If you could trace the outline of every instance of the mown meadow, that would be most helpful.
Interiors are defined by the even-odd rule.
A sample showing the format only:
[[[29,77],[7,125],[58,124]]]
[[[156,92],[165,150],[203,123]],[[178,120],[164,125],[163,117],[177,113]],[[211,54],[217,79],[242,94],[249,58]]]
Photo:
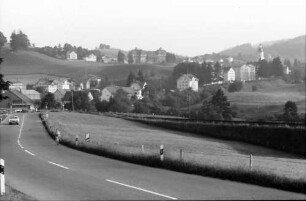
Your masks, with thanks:
[[[62,144],[87,152],[117,159],[156,167],[160,167],[184,172],[233,180],[278,188],[288,190],[305,193],[306,179],[305,165],[306,165],[305,157],[255,145],[231,140],[220,139],[204,136],[200,136],[190,132],[183,132],[155,127],[138,122],[130,121],[119,118],[108,117],[101,115],[96,115],[81,113],[57,112],[50,112],[48,119],[44,119],[44,115],[41,115],[43,122],[51,136],[54,137],[55,128],[61,131],[63,138]],[[159,161],[159,149],[160,145],[164,145],[164,162]],[[90,142],[85,142],[85,134],[90,133]],[[252,167],[250,167],[250,156],[252,153]],[[75,144],[75,139],[78,135],[78,145]]]

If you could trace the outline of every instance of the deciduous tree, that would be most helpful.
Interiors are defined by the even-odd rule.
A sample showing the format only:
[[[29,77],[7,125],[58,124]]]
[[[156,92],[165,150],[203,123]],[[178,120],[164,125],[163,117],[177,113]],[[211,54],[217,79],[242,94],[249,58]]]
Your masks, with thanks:
[[[2,94],[4,93],[4,92],[9,89],[10,82],[8,81],[4,81],[3,76],[4,75],[0,74],[0,102],[4,99],[8,98]],[[4,59],[0,58],[0,66],[1,64],[3,60]]]
[[[0,48],[2,48],[7,41],[6,37],[4,36],[2,32],[0,32]]]
[[[285,105],[284,104],[284,108],[283,119],[286,121],[294,121],[298,120],[298,110],[295,102],[291,101],[287,101]]]
[[[17,33],[14,31],[11,35],[10,45],[12,50],[15,51],[19,50],[20,49],[27,49],[30,44],[30,42],[27,35],[25,34],[20,30],[19,33]]]
[[[125,57],[125,56],[120,50],[118,53],[118,58],[117,56],[118,63],[124,63]]]

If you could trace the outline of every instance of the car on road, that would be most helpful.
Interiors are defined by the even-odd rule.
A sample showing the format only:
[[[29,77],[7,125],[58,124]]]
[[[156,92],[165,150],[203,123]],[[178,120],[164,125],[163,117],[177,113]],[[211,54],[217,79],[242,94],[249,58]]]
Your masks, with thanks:
[[[19,117],[17,116],[12,116],[14,117],[10,117],[9,120],[9,125],[14,124],[20,125],[19,124]]]

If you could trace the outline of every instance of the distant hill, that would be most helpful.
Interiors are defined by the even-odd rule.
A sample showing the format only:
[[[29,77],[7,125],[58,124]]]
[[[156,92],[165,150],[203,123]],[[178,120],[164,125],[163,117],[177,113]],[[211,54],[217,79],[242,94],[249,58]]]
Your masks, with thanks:
[[[170,75],[172,72],[173,66],[167,66],[169,67],[154,65],[138,65],[106,64],[93,62],[79,61],[70,61],[58,59],[36,52],[32,51],[25,51],[11,52],[8,48],[4,48],[0,51],[0,55],[5,61],[0,65],[1,69],[0,73],[5,75],[28,74],[35,74],[39,73],[56,75],[69,77],[77,80],[83,77],[85,73],[92,74],[102,74],[107,75],[109,79],[114,80],[119,80],[126,79],[130,71],[136,72],[138,68],[147,73],[155,74],[157,77]]]
[[[269,56],[274,57],[279,56],[284,59],[289,59],[292,61],[296,58],[301,61],[305,62],[305,39],[306,35],[303,35],[298,37],[290,39],[282,39],[282,40],[262,42],[264,49],[265,54],[265,58],[268,58]],[[219,54],[232,56],[238,59],[244,60],[247,61],[254,61],[258,59],[258,55],[257,50],[259,44],[255,45],[251,45],[250,43],[245,43],[247,44],[242,44],[219,52]]]

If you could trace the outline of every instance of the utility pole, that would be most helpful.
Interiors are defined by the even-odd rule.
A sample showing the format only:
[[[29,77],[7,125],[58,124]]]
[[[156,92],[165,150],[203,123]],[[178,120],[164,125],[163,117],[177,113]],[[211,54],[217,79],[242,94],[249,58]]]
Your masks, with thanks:
[[[189,94],[187,95],[188,101],[188,109],[189,119],[190,117],[190,98]]]

